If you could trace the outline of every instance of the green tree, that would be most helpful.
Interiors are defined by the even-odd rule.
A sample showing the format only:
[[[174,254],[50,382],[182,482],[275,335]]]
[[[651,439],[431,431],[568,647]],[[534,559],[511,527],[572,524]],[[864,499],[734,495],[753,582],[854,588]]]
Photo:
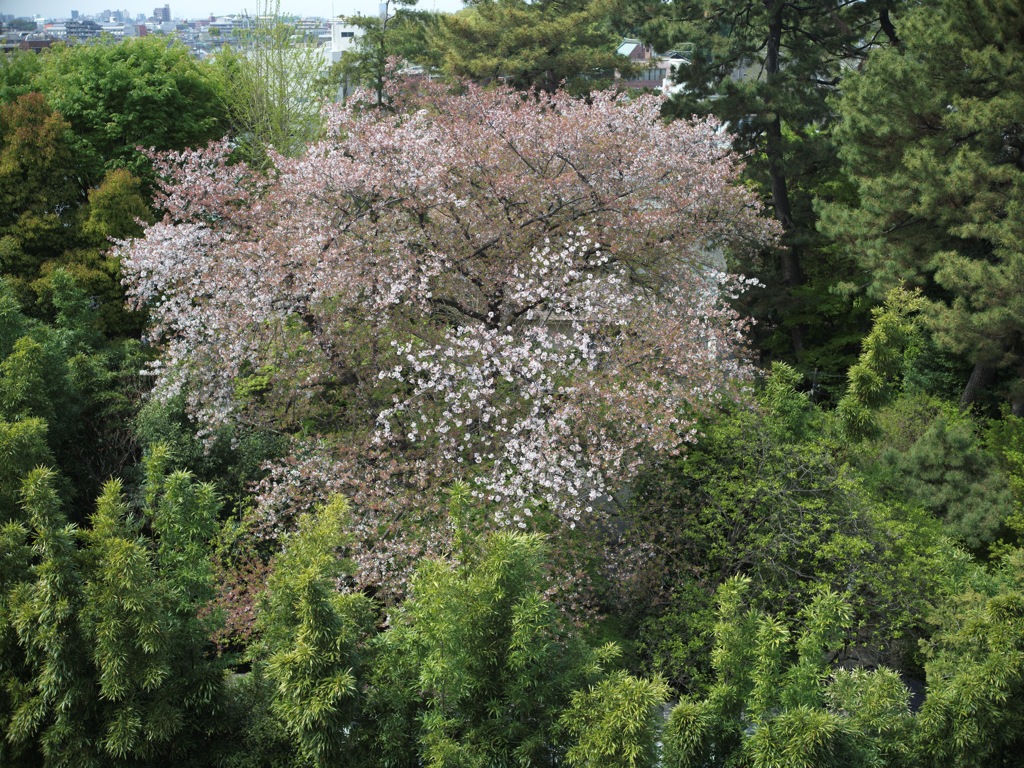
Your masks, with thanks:
[[[844,430],[853,437],[864,437],[877,432],[873,411],[889,403],[900,393],[905,378],[922,345],[922,337],[918,315],[923,305],[923,300],[918,293],[898,288],[888,292],[884,306],[872,311],[873,327],[862,343],[862,352],[859,361],[849,369],[847,392],[837,405]]]
[[[297,531],[287,537],[269,580],[269,591],[257,624],[263,635],[257,651],[262,671],[273,684],[272,710],[298,744],[300,754],[316,766],[359,765],[354,747],[361,735],[358,722],[362,703],[360,689],[364,675],[366,641],[374,626],[375,612],[372,602],[364,594],[338,591],[338,582],[352,567],[340,556],[348,541],[344,531],[349,505],[339,496],[328,505],[302,519]]]
[[[4,529],[10,538],[4,543],[25,554],[26,544],[31,546],[30,557],[3,575],[11,580],[3,584],[5,614],[1,623],[14,629],[0,667],[5,708],[0,717],[5,738],[1,747],[14,765],[34,765],[39,755],[51,766],[98,766],[92,742],[96,702],[86,644],[76,620],[82,606],[81,583],[76,541],[77,529],[67,521],[56,493],[53,472],[38,468],[25,479],[23,497],[29,526]]]
[[[989,572],[962,558],[950,565],[945,582],[945,598],[933,617],[938,629],[925,645],[928,693],[917,719],[916,743],[922,765],[935,768],[952,765],[975,768],[1018,765],[1024,745],[1024,571],[1024,550],[1014,549],[1007,552]]]
[[[0,61],[0,103],[6,104],[31,91],[32,80],[41,68],[42,57],[30,51],[16,50],[6,54]]]
[[[346,18],[349,24],[361,30],[351,50],[344,52],[335,72],[347,94],[350,87],[359,86],[370,87],[376,94],[376,104],[385,104],[387,100],[386,86],[392,61],[405,60],[426,63],[432,58],[426,38],[428,29],[435,29],[440,20],[436,14],[413,11],[418,0],[388,0],[382,4],[379,16],[358,15]]]
[[[35,419],[39,427],[34,433],[45,441],[47,454],[35,453],[43,463],[60,469],[67,481],[65,488],[75,522],[84,522],[85,510],[104,482],[135,459],[135,442],[129,422],[145,387],[138,377],[143,355],[138,341],[106,342],[99,330],[99,312],[70,275],[56,269],[49,277],[50,301],[56,310],[52,325],[29,317],[21,310],[7,281],[0,279],[0,420],[26,425]]]
[[[9,27],[15,30],[32,32],[37,30],[38,26],[36,22],[27,18],[16,18],[9,23]]]
[[[816,216],[811,204],[814,194],[842,194],[846,186],[840,177],[830,134],[832,112],[827,100],[841,82],[849,64],[863,56],[869,47],[897,40],[888,14],[898,0],[849,3],[821,2],[792,3],[787,0],[677,0],[659,6],[652,19],[646,3],[626,3],[627,17],[639,34],[661,50],[684,46],[694,52],[690,64],[677,68],[677,80],[682,87],[665,108],[674,117],[712,114],[727,122],[737,148],[750,154],[747,174],[761,190],[784,234],[778,247],[741,269],[755,273],[769,289],[750,297],[751,309],[774,335],[764,340],[770,351],[798,361],[807,372],[819,367],[834,375],[844,365],[865,318],[851,302],[828,292],[829,287],[840,279],[859,279],[852,260],[834,252],[815,230]]]
[[[951,403],[931,408],[933,415],[915,441],[904,449],[886,446],[884,438],[878,441],[877,463],[873,466],[862,461],[865,473],[869,475],[878,493],[890,499],[921,507],[943,522],[947,533],[975,552],[983,552],[1001,536],[1007,535],[1006,522],[1015,508],[1006,473],[1000,465],[999,457],[984,444],[982,429],[970,416],[959,412]],[[912,407],[910,399],[905,397],[893,407]]]
[[[912,649],[907,638],[918,634],[939,557],[939,526],[929,514],[896,498],[880,500],[850,467],[846,441],[830,413],[821,410],[796,388],[801,378],[792,367],[777,363],[762,387],[756,403],[729,408],[701,423],[701,442],[689,449],[685,459],[671,460],[652,470],[638,487],[629,517],[631,550],[642,554],[640,566],[624,581],[619,601],[640,625],[640,649],[650,665],[680,688],[700,692],[710,683],[708,662],[714,622],[711,596],[724,581],[741,573],[751,579],[750,596],[755,605],[792,617],[808,603],[822,583],[848,595],[861,641],[895,665]]]
[[[322,74],[326,64],[317,41],[304,39],[290,22],[274,9],[267,7],[259,10],[241,35],[241,45],[237,50],[224,46],[215,61],[223,87],[221,103],[226,110],[233,138],[239,145],[237,153],[240,158],[260,166],[267,163],[266,151],[269,147],[287,156],[301,156],[309,143],[321,138],[325,124],[321,112],[324,102],[333,96],[329,82]]]
[[[56,492],[55,476],[51,470],[35,469],[26,477],[23,495],[29,525],[10,524],[4,528],[5,550],[0,618],[15,631],[2,637],[9,652],[0,663],[0,701],[6,754],[14,765],[36,765],[36,755],[52,766],[184,765],[210,750],[222,693],[221,663],[204,655],[211,624],[197,617],[197,609],[211,597],[212,579],[205,547],[214,527],[219,505],[210,487],[196,484],[186,473],[165,474],[166,457],[158,452],[149,458],[141,509],[130,506],[118,482],[110,482],[98,500],[88,528],[80,529],[69,523]]]
[[[656,764],[658,755],[656,737],[660,731],[661,707],[669,696],[668,686],[659,677],[652,680],[634,677],[618,669],[584,691],[578,691],[573,694],[570,708],[563,714],[561,721],[572,744],[566,752],[566,764],[583,768],[634,768]]]
[[[683,699],[671,713],[665,736],[665,765],[674,768],[745,765],[767,768],[774,766],[809,768],[886,765],[899,766],[908,752],[912,731],[907,692],[898,676],[884,669],[874,672],[834,670],[830,656],[848,639],[854,613],[839,594],[826,590],[815,597],[802,612],[797,627],[793,628],[781,617],[750,609],[746,604],[751,582],[738,576],[724,583],[720,590],[713,659],[717,680],[705,700]]]
[[[604,671],[604,665],[619,653],[614,645],[593,649],[569,631],[557,609],[546,596],[545,549],[538,535],[500,532],[477,538],[466,531],[468,515],[458,498],[469,489],[456,489],[455,509],[456,531],[453,558],[424,561],[417,569],[407,601],[391,617],[391,628],[381,637],[370,709],[377,723],[375,751],[383,765],[475,766],[558,765],[564,757],[572,765],[634,765],[650,754],[654,740],[654,709],[664,701],[664,685]]]
[[[212,68],[197,61],[183,44],[151,36],[103,44],[60,47],[47,55],[42,70],[32,84],[45,95],[51,107],[70,123],[75,139],[76,160],[74,167],[85,189],[99,184],[106,172],[114,168],[125,168],[146,181],[152,178],[148,159],[136,149],[140,146],[164,150],[200,146],[225,134],[226,126],[222,85]]]
[[[443,17],[432,44],[441,50],[441,67],[450,77],[467,78],[486,83],[502,82],[519,89],[537,88],[551,92],[564,85],[570,92],[587,93],[607,85],[617,69],[629,71],[630,62],[615,51],[618,40],[607,24],[608,8],[597,0],[545,0],[531,3],[524,0],[477,0],[460,12]]]
[[[74,211],[81,202],[82,192],[74,173],[77,166],[74,139],[68,122],[51,108],[40,93],[28,93],[9,103],[0,105],[0,272],[26,282],[37,279],[42,262],[64,251],[71,243],[69,236],[74,220]],[[27,285],[19,292],[27,296]]]
[[[942,0],[912,9],[902,22],[902,46],[873,52],[862,72],[844,80],[839,108],[841,121],[836,133],[844,166],[858,189],[855,201],[824,206],[821,229],[845,245],[870,275],[870,289],[877,297],[900,282],[924,289],[926,321],[938,348],[954,353],[974,368],[963,387],[962,404],[971,403],[992,386],[1010,400],[1014,413],[1024,413],[1024,363],[1022,338],[1024,262],[1020,211],[1024,197],[1024,98],[1024,53],[1022,49],[1024,18],[1016,4],[997,0]]]
[[[52,466],[55,462],[46,440],[46,423],[40,418],[28,418],[12,422],[0,420],[0,521],[6,522],[12,519],[20,519],[18,512],[20,506],[21,486],[22,479],[33,469],[40,466]]]

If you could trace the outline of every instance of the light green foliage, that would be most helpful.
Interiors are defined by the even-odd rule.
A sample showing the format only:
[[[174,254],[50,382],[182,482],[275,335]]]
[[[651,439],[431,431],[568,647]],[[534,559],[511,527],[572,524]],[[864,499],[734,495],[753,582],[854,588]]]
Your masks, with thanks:
[[[41,57],[31,51],[15,50],[0,57],[0,104],[7,104],[32,90],[31,82],[41,68]]]
[[[20,682],[29,676],[25,667],[25,656],[18,644],[18,636],[12,621],[10,598],[16,586],[29,578],[29,568],[32,560],[32,551],[28,538],[28,528],[24,523],[4,520],[0,525],[0,722],[6,724],[13,709],[21,688]],[[0,739],[0,764],[7,765],[15,764],[24,750],[4,737]]]
[[[938,346],[974,366],[976,374],[964,389],[963,402],[973,402],[996,370],[1003,379],[994,383],[1013,403],[1024,403],[1024,379],[1021,354],[1024,268],[1021,221],[1024,186],[1022,126],[1024,119],[1023,16],[1017,4],[1003,0],[943,0],[914,6],[901,21],[902,47],[873,51],[862,72],[844,80],[837,136],[844,165],[857,187],[858,198],[824,207],[821,229],[844,244],[870,275],[870,291],[879,296],[899,282],[925,290],[925,318]]]
[[[906,689],[891,672],[833,671],[829,656],[845,642],[852,627],[853,611],[839,594],[825,589],[802,610],[795,630],[783,618],[747,608],[750,580],[738,577],[725,582],[720,589],[713,661],[718,680],[704,700],[683,699],[671,714],[665,735],[665,765],[673,767],[747,765],[762,768],[893,765],[909,735],[910,719]]]
[[[614,645],[593,650],[569,632],[562,616],[546,597],[545,550],[539,535],[499,532],[475,538],[463,530],[456,535],[455,560],[430,560],[419,565],[407,600],[391,617],[391,628],[381,636],[369,708],[378,727],[373,749],[381,765],[476,766],[557,766],[565,758],[575,765],[640,765],[653,745],[654,709],[663,699],[664,685],[604,671],[602,666],[618,654]],[[465,520],[457,508],[454,519]]]
[[[10,568],[5,554],[0,617],[15,633],[0,636],[8,651],[0,663],[0,729],[7,735],[3,746],[14,765],[35,765],[33,754],[54,766],[183,765],[208,748],[222,694],[221,665],[203,654],[211,624],[197,617],[197,609],[212,597],[212,579],[206,549],[220,507],[210,488],[195,484],[186,473],[163,474],[166,459],[157,452],[147,462],[148,477],[142,509],[132,509],[117,482],[110,482],[98,500],[88,528],[80,529],[69,523],[56,494],[54,472],[39,468],[26,477],[23,494],[29,529],[9,524],[2,534],[22,563]]]
[[[442,18],[432,45],[441,51],[441,67],[450,77],[463,77],[486,83],[503,82],[520,89],[534,88],[552,91],[563,85],[569,92],[588,93],[608,84],[617,68],[628,72],[632,64],[624,57],[616,54],[615,47],[619,41],[606,24],[609,8],[597,0],[545,0],[531,3],[524,0],[477,0],[462,11]]]
[[[259,653],[265,655],[265,674],[275,685],[271,708],[295,739],[303,756],[316,766],[353,765],[361,701],[357,684],[362,675],[364,645],[375,619],[372,602],[363,594],[339,592],[338,581],[352,566],[339,556],[349,538],[344,534],[348,505],[340,496],[325,507],[301,519],[298,530],[287,537],[270,578],[268,597],[257,624],[263,635]]]
[[[321,111],[324,102],[334,96],[323,72],[326,64],[317,41],[303,39],[293,24],[269,6],[258,8],[249,28],[243,33],[243,47],[238,50],[224,48],[217,55],[215,63],[223,89],[221,98],[229,119],[231,133],[238,146],[236,153],[239,158],[258,166],[267,164],[266,150],[271,147],[277,152],[289,156],[301,156],[309,143],[321,137],[324,127]]]
[[[40,418],[28,418],[22,420],[10,422],[0,419],[0,523],[19,519],[21,481],[33,469],[40,466],[53,466],[54,459],[46,440],[46,423]]]
[[[1024,550],[1016,549],[1007,553],[992,572],[984,573],[975,565],[950,569],[946,599],[934,617],[939,629],[925,646],[928,695],[918,717],[917,745],[925,767],[954,765],[969,768],[1018,765],[1024,740]]]
[[[5,584],[7,616],[2,617],[16,632],[16,649],[2,664],[2,687],[8,696],[8,709],[0,714],[0,731],[5,734],[4,748],[13,759],[21,756],[31,766],[33,753],[44,755],[47,765],[88,768],[99,765],[93,749],[93,718],[96,705],[87,648],[76,618],[82,606],[79,566],[76,547],[77,530],[64,516],[55,490],[52,470],[38,469],[25,479],[23,497],[31,534],[32,564],[13,585]]]
[[[655,738],[660,729],[660,708],[669,697],[668,685],[660,679],[650,680],[634,677],[619,669],[584,691],[578,691],[573,694],[571,708],[563,714],[562,721],[573,744],[566,752],[566,764],[583,768],[634,768],[655,764],[657,756]]]
[[[97,247],[107,245],[110,238],[123,239],[141,236],[143,229],[139,222],[151,222],[153,217],[143,193],[141,181],[123,168],[108,171],[99,186],[89,191],[88,202],[82,227],[83,234]]]
[[[847,433],[855,438],[871,435],[878,429],[873,420],[873,411],[890,402],[899,392],[908,369],[919,351],[921,336],[918,315],[924,303],[919,293],[897,288],[890,291],[883,306],[872,311],[873,323],[871,331],[862,343],[862,351],[859,361],[849,369],[847,393],[838,404],[839,416]]]

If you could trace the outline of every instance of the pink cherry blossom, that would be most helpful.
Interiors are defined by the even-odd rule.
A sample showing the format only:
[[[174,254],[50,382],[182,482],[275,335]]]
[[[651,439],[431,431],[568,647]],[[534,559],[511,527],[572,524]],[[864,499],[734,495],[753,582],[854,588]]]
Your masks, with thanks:
[[[745,323],[726,302],[751,281],[721,273],[721,249],[761,247],[776,235],[754,196],[739,183],[740,163],[714,120],[663,122],[658,98],[596,93],[587,101],[554,95],[424,85],[398,99],[395,112],[371,108],[357,99],[329,110],[330,135],[297,159],[276,156],[270,174],[227,163],[229,145],[156,156],[162,174],[164,218],[119,250],[130,301],[150,312],[152,340],[163,352],[154,369],[157,397],[183,393],[200,430],[235,419],[295,435],[296,454],[272,468],[260,492],[262,530],[275,536],[295,513],[336,490],[353,499],[358,560],[364,581],[380,584],[408,571],[416,557],[440,545],[448,535],[435,514],[439,488],[465,478],[493,523],[533,528],[538,514],[568,527],[593,524],[651,453],[675,453],[695,438],[694,417],[731,393],[749,375],[743,344]]]

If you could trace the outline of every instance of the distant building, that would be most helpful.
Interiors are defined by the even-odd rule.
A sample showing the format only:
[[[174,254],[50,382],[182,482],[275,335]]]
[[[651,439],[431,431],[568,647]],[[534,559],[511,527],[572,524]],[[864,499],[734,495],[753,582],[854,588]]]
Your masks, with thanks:
[[[242,27],[241,23],[235,16],[229,16],[216,19],[209,22],[207,26],[210,34],[225,39],[233,36],[238,29]]]
[[[78,20],[79,16],[79,11],[75,10],[71,10],[71,19],[74,20]]]
[[[343,53],[352,49],[357,38],[361,33],[360,29],[351,25],[339,18],[334,18],[329,23],[331,33],[330,44],[321,48],[328,66],[341,60]]]
[[[692,60],[692,47],[688,46],[661,54],[655,52],[651,46],[643,44],[640,40],[627,38],[618,46],[617,53],[628,58],[640,70],[630,79],[619,79],[618,84],[626,87],[652,89],[667,93],[675,88],[675,73],[679,67],[689,65]]]
[[[171,22],[171,12],[169,4],[165,4],[164,6],[155,8],[153,12],[153,17],[157,22],[166,23]]]
[[[326,31],[327,23],[318,18],[303,18],[296,23],[295,27],[297,31],[303,33],[308,36],[316,37],[322,32]]]
[[[91,20],[70,20],[64,23],[65,35],[67,39],[83,40],[100,37],[102,29],[99,24]]]

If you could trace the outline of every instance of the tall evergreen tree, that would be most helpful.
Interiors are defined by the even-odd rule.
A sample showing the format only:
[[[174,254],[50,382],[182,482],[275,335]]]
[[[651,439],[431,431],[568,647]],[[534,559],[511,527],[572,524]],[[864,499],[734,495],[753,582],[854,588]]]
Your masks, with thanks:
[[[844,81],[837,135],[845,168],[857,185],[857,200],[824,206],[822,231],[843,242],[870,274],[870,290],[879,296],[901,281],[925,290],[925,313],[936,344],[974,366],[963,390],[962,404],[973,403],[986,388],[995,387],[1011,401],[1014,414],[1024,414],[1024,194],[1024,13],[1018,3],[1001,0],[944,0],[914,9],[902,24],[902,47],[873,52],[862,74]]]
[[[632,23],[639,34],[662,50],[679,47],[692,51],[692,62],[677,69],[677,80],[682,87],[665,107],[670,116],[715,115],[724,120],[734,135],[736,148],[749,153],[747,174],[761,189],[784,233],[780,246],[742,269],[755,272],[769,289],[751,296],[753,313],[777,331],[776,337],[762,340],[772,352],[799,360],[806,370],[821,366],[834,372],[845,363],[864,318],[851,310],[851,304],[828,293],[828,287],[853,266],[833,253],[815,230],[816,219],[811,202],[816,189],[842,186],[829,134],[832,112],[827,101],[849,68],[872,46],[893,43],[897,38],[888,13],[900,0],[857,2],[766,0],[679,0],[660,6],[652,18],[648,4],[632,4]]]
[[[565,85],[570,91],[586,93],[604,86],[613,78],[615,69],[630,69],[630,61],[615,52],[616,38],[607,24],[608,9],[598,0],[543,0],[536,2],[521,0],[473,0],[465,10],[442,18],[439,31],[432,43],[441,50],[442,67],[449,76],[468,78],[485,83],[502,82],[519,89],[535,88],[551,92]]]

